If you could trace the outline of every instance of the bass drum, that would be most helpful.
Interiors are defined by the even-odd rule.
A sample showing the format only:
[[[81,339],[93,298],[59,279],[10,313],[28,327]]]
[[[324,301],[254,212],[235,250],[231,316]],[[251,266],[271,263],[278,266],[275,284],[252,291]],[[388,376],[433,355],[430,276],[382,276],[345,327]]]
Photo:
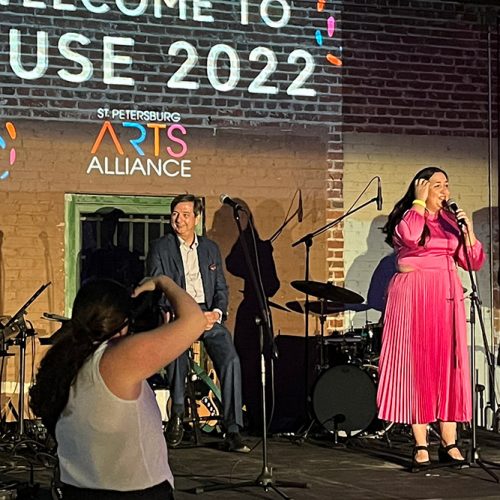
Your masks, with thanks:
[[[314,413],[319,423],[327,430],[332,432],[339,431],[339,435],[356,435],[369,427],[376,415],[376,367],[372,366],[360,367],[353,365],[339,365],[329,369],[321,375],[314,386],[312,400]]]

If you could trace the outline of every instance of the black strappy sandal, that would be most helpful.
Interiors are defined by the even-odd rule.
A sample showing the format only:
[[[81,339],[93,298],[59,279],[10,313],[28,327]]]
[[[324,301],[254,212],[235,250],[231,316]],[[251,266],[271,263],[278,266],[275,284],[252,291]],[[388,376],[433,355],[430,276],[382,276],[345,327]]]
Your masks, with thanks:
[[[448,452],[454,448],[459,449],[456,442],[449,445],[445,446],[440,445],[438,452],[439,463],[445,464],[456,465],[462,465],[466,462],[465,458],[461,459],[457,459],[453,457]]]
[[[431,464],[430,459],[421,462],[416,460],[416,455],[417,457],[418,451],[422,450],[427,452],[430,458],[428,447],[428,445],[418,445],[413,448],[413,455],[411,468],[411,472],[418,472],[429,468]]]

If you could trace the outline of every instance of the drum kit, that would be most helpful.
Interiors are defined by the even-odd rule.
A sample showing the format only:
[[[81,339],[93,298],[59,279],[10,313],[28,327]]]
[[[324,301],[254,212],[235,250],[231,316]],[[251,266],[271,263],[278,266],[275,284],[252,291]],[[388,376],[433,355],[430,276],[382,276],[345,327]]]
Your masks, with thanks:
[[[345,332],[335,332],[325,335],[325,323],[332,316],[349,311],[356,312],[366,311],[371,308],[365,304],[362,296],[350,290],[332,284],[313,281],[292,281],[291,286],[297,290],[318,299],[308,301],[308,312],[319,319],[320,330],[317,336],[316,363],[316,376],[311,395],[312,407],[316,421],[326,430],[340,436],[353,436],[362,432],[378,431],[376,415],[376,388],[378,380],[378,362],[381,345],[381,326],[368,322],[361,328],[351,329]],[[305,301],[297,300],[286,303],[286,310],[303,314],[307,311]]]

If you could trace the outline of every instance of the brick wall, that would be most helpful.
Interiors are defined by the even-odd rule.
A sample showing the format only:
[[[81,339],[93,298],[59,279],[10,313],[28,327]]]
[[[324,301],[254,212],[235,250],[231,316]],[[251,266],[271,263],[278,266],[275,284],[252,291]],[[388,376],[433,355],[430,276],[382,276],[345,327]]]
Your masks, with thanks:
[[[357,289],[366,296],[372,273],[382,257],[392,252],[391,248],[384,243],[385,235],[379,230],[385,223],[387,215],[405,191],[415,172],[426,165],[440,165],[449,174],[451,195],[471,216],[475,224],[475,229],[487,252],[490,244],[485,210],[488,204],[488,195],[487,140],[479,138],[427,137],[418,136],[408,137],[400,137],[396,146],[393,136],[378,134],[344,134],[345,159],[344,186],[344,201],[346,206],[350,206],[372,176],[379,175],[382,179],[384,203],[382,212],[377,211],[375,205],[371,205],[351,216],[346,223],[345,236],[345,263],[348,270],[347,284]],[[489,307],[489,274],[487,264],[480,273],[484,306]],[[362,199],[369,199],[374,193],[369,193]],[[369,317],[373,320],[378,319],[377,315]],[[364,256],[356,263],[359,256]]]
[[[488,258],[482,269],[475,274],[481,300],[483,316],[488,344],[496,351],[499,343],[498,292],[496,277],[498,262],[498,221],[496,205],[493,210],[491,222],[488,204],[488,187],[487,142],[484,138],[439,136],[398,136],[383,134],[344,134],[344,203],[347,208],[365,186],[368,179],[375,175],[381,176],[383,186],[384,202],[383,211],[377,212],[375,206],[369,206],[347,219],[344,232],[346,279],[346,286],[369,298],[372,304],[381,304],[383,300],[383,286],[394,263],[391,259],[392,251],[384,242],[385,235],[380,230],[396,201],[400,199],[416,171],[428,164],[439,165],[449,174],[451,195],[470,216],[473,221],[476,234],[483,245]],[[479,323],[476,323],[476,366],[479,372],[480,383],[487,385],[487,366]],[[355,328],[362,328],[367,321],[377,323],[382,314],[374,308],[365,312],[349,314],[347,324]],[[467,273],[461,272],[462,282],[466,290],[466,297],[470,292],[470,280]],[[492,310],[492,292],[495,296],[496,310]],[[495,174],[491,185],[498,186],[498,178]],[[493,230],[492,239],[489,232],[492,224]],[[369,199],[367,194],[361,201]],[[466,299],[467,311],[470,303]]]
[[[363,0],[343,1],[343,42],[345,63],[343,77],[344,131],[419,135],[486,136],[488,119],[487,39],[489,22],[491,31],[493,66],[495,73],[497,48],[496,24],[497,2],[469,2],[414,0],[385,1]],[[496,103],[496,77],[493,82]]]
[[[484,224],[484,214],[493,215],[493,234],[498,235],[498,199],[497,160],[493,161],[490,181],[484,175],[487,170],[488,147],[485,141],[447,141],[436,136],[483,138],[488,137],[488,48],[492,58],[492,135],[497,138],[497,67],[498,47],[497,18],[499,7],[495,1],[468,2],[428,1],[350,1],[343,2],[343,129],[355,146],[350,146],[350,158],[354,150],[366,155],[360,164],[346,165],[344,190],[351,191],[347,179],[357,178],[360,169],[364,172],[384,177],[384,192],[391,194],[399,189],[395,184],[407,182],[398,173],[402,171],[414,172],[423,165],[439,163],[460,174],[455,193],[471,211],[480,212]],[[496,331],[500,330],[499,293],[496,272],[498,268],[498,239],[497,235],[490,250],[494,273],[483,279],[483,286],[493,284],[496,309]],[[372,233],[371,229],[383,225],[385,219],[369,211],[356,216],[365,241]],[[397,136],[411,136],[432,136],[421,144],[422,150],[417,154],[402,154],[401,145],[409,142]],[[347,248],[355,242],[346,237],[346,264],[363,255],[365,248],[359,245],[359,234],[354,248]],[[382,142],[389,146],[381,151],[376,142],[367,139],[367,133],[389,135]],[[488,210],[489,192],[494,206]],[[495,157],[497,145],[495,141],[491,146]],[[489,246],[489,232],[483,228]],[[479,171],[481,182],[475,177]],[[361,134],[357,140],[352,134]],[[350,197],[345,196],[346,206]]]
[[[222,191],[245,200],[253,211],[258,229],[263,238],[269,238],[283,221],[296,189],[301,186],[304,203],[304,223],[298,224],[295,218],[275,242],[275,256],[283,286],[276,300],[280,303],[300,296],[288,286],[289,281],[302,278],[304,274],[302,247],[291,249],[292,242],[324,221],[326,153],[327,130],[322,135],[305,137],[290,135],[261,136],[224,131],[215,133],[196,129],[189,132],[189,157],[192,162],[192,177],[184,179],[137,175],[128,177],[85,173],[92,156],[90,150],[100,126],[95,124],[70,127],[52,122],[49,126],[40,122],[18,122],[17,126],[21,148],[10,178],[1,185],[5,188],[0,216],[0,227],[2,231],[1,264],[2,292],[2,313],[10,313],[43,282],[50,280],[54,285],[33,306],[37,327],[47,330],[48,324],[38,321],[37,315],[49,309],[60,314],[64,312],[64,192],[135,195],[165,195],[190,191],[206,197],[206,230],[220,245],[225,256],[236,239],[236,228],[229,209],[220,206],[219,196]],[[319,238],[313,253],[312,276],[322,280],[326,278],[324,266],[325,240]],[[283,330],[298,331],[297,320],[285,315]],[[113,157],[114,148],[109,140],[98,153]],[[239,303],[237,291],[241,285],[235,284],[231,291],[236,300],[232,304],[233,313]]]
[[[327,184],[329,212],[326,217],[334,217],[342,207],[341,177],[342,169],[342,148],[339,130],[341,109],[340,86],[340,70],[325,60],[328,52],[340,55],[340,29],[332,37],[326,36],[326,23],[328,15],[340,16],[340,1],[329,1],[324,12],[317,12],[316,1],[270,2],[251,0],[247,2],[220,1],[212,2],[212,8],[204,8],[202,14],[213,16],[214,22],[196,20],[192,2],[180,2],[171,9],[163,5],[161,17],[154,17],[151,6],[139,16],[127,16],[112,3],[106,14],[93,14],[77,3],[75,11],[57,11],[49,5],[44,9],[32,9],[11,3],[0,7],[0,63],[1,117],[8,118],[74,122],[98,121],[97,108],[143,109],[178,112],[181,116],[181,123],[191,129],[198,127],[214,131],[228,129],[252,130],[254,136],[261,129],[277,130],[281,133],[307,136],[315,135],[317,126],[328,129],[328,172],[323,172]],[[216,90],[208,79],[208,55],[214,46],[222,43],[231,46],[240,65],[239,80],[235,88],[229,91]],[[131,55],[132,64],[117,65],[119,76],[136,79],[134,85],[103,84],[103,36],[133,38],[134,48],[116,50],[121,55]],[[9,60],[9,52],[13,51],[9,36],[13,28],[20,31],[22,52],[21,62],[27,71],[33,69],[37,62],[37,32],[46,32],[48,41],[48,67],[42,76],[33,80],[19,78]],[[57,72],[62,69],[77,75],[82,68],[62,57],[56,45],[69,31],[88,37],[88,45],[74,42],[70,47],[93,63],[92,77],[76,85],[63,80]],[[200,85],[196,90],[169,88],[166,83],[187,59],[184,48],[176,56],[169,55],[170,45],[181,40],[190,44],[199,58],[185,79]],[[315,90],[315,95],[290,96],[286,91],[305,67],[304,54],[294,62],[287,59],[294,50],[306,51],[314,62],[314,69],[302,86]],[[265,84],[278,87],[277,93],[251,93],[249,87],[272,56],[276,58],[276,65]],[[330,244],[328,257],[332,276],[342,280],[342,236],[339,232],[330,235],[337,241]],[[215,73],[222,83],[230,77],[228,58],[223,55]],[[286,6],[290,8],[290,20],[282,27],[271,26],[282,17]],[[263,47],[268,55],[250,63],[250,55],[257,47]],[[268,5],[269,22],[265,22],[260,12],[262,4]],[[245,25],[240,21],[244,4],[248,4],[248,19]],[[322,46],[317,45],[316,30],[323,32]],[[187,4],[185,15],[181,14],[180,4]],[[68,144],[66,149],[71,156],[73,145]],[[64,176],[54,181],[64,183]]]
[[[183,114],[183,123],[192,126],[284,126],[339,122],[340,100],[334,106],[328,96],[339,92],[339,72],[325,58],[326,53],[339,45],[338,37],[326,37],[320,48],[315,40],[315,30],[326,27],[326,12],[318,13],[315,2],[214,1],[211,8],[205,7],[196,18],[192,3],[180,0],[172,9],[163,4],[160,18],[154,16],[152,2],[143,14],[134,16],[123,14],[113,2],[108,13],[93,14],[77,2],[75,12],[54,10],[48,2],[46,9],[31,9],[13,2],[0,8],[0,88],[2,92],[2,111],[5,116],[44,119],[96,121],[95,110],[101,106],[163,110],[174,108]],[[210,64],[207,57],[216,44],[227,44],[233,51],[233,70],[239,63],[239,77],[234,89],[228,91],[215,89],[209,82],[207,68]],[[21,79],[9,61],[9,53],[13,50],[8,35],[14,29],[21,33],[22,64],[27,71],[36,67],[37,32],[45,32],[48,40],[48,69],[36,80]],[[134,46],[125,46],[123,40],[115,48],[120,56],[128,55],[132,60],[117,66],[117,76],[136,80],[133,84],[104,84],[103,44],[106,36],[133,39]],[[63,81],[58,72],[63,68],[74,75],[81,73],[81,66],[61,56],[58,44],[61,38],[70,32],[87,37],[89,42],[73,42],[69,47],[92,62],[88,80],[78,83]],[[286,91],[304,67],[304,60],[288,61],[289,55],[296,49],[306,50],[314,61],[314,70],[303,86],[316,90],[316,96],[290,96]],[[191,58],[198,57],[184,80],[200,84],[197,90],[172,88],[166,84],[187,59],[186,50],[181,48],[176,56],[168,54],[172,44],[180,41],[191,46]],[[263,55],[258,61],[250,61],[250,53],[258,47],[264,47],[275,59],[276,65],[265,84],[278,87],[277,94],[249,92],[249,87],[270,59]],[[225,84],[230,77],[228,57],[222,55],[214,77]],[[269,26],[284,17],[285,10],[289,8],[289,21],[282,27]],[[263,4],[268,6],[269,23],[264,21],[259,11]],[[248,21],[242,24],[243,5],[248,5]],[[213,22],[197,20],[202,16],[213,16]],[[327,10],[332,11],[340,2],[331,2]],[[186,15],[182,16],[180,7],[187,4]]]
[[[2,300],[0,314],[13,314],[41,284],[51,280],[52,284],[30,307],[27,316],[41,337],[55,332],[57,325],[40,318],[45,310],[64,315],[65,292],[64,287],[64,192],[124,195],[166,195],[190,191],[206,197],[206,228],[208,236],[218,242],[225,258],[238,236],[230,208],[221,206],[218,198],[222,191],[243,199],[252,209],[256,225],[262,238],[269,238],[282,223],[297,188],[301,186],[304,205],[304,220],[300,225],[295,217],[274,243],[274,255],[281,286],[273,300],[280,304],[303,297],[288,284],[304,277],[304,251],[302,247],[292,248],[291,243],[324,222],[324,208],[326,201],[324,189],[324,173],[326,169],[327,130],[308,137],[282,134],[272,136],[256,135],[220,130],[215,133],[198,129],[189,132],[189,156],[193,162],[192,177],[188,179],[137,176],[128,178],[85,173],[91,156],[90,149],[99,128],[97,123],[70,127],[55,122],[17,121],[19,155],[8,182],[4,182],[0,215],[1,244],[0,251],[0,296]],[[274,322],[277,333],[302,335],[303,321],[299,314],[274,311]],[[316,240],[311,259],[311,276],[320,281],[326,280],[326,242],[323,236]],[[232,328],[243,285],[240,279],[226,273],[230,289],[230,311],[228,325]],[[17,380],[19,357],[15,356],[8,361],[7,381]],[[115,152],[110,142],[99,153],[110,156]],[[30,380],[32,358],[28,355],[26,382]],[[45,349],[37,347],[37,361]],[[319,326],[311,322],[311,334]]]
[[[400,169],[399,147],[417,136],[428,136],[421,148],[430,162],[437,160],[469,179],[466,160],[481,157],[479,168],[484,172],[484,142],[464,141],[469,149],[459,156],[453,148],[462,143],[443,141],[441,136],[483,140],[487,133],[487,28],[483,20],[491,21],[496,2],[427,1],[423,0],[350,0],[328,3],[325,13],[316,13],[316,1],[293,2],[291,21],[285,29],[270,28],[255,15],[257,2],[250,2],[250,25],[235,27],[235,2],[213,2],[217,23],[193,23],[190,9],[186,23],[167,9],[161,22],[148,15],[132,18],[112,11],[105,17],[85,15],[85,23],[75,21],[73,13],[56,13],[50,8],[34,12],[18,5],[0,5],[0,119],[30,119],[20,123],[20,144],[16,175],[0,185],[0,192],[6,201],[0,209],[2,238],[1,303],[4,312],[13,310],[31,290],[30,283],[44,281],[49,270],[59,283],[63,275],[63,193],[71,191],[128,194],[155,194],[194,191],[207,197],[208,228],[227,252],[229,243],[222,234],[233,234],[227,224],[214,229],[222,215],[217,200],[220,191],[244,198],[259,212],[257,223],[262,236],[271,235],[296,188],[304,185],[306,217],[302,225],[295,224],[277,241],[275,254],[286,281],[303,277],[303,248],[289,249],[292,241],[342,214],[357,188],[373,173],[383,173],[384,191],[389,193],[383,215],[393,194],[407,181],[406,175],[422,164],[418,154],[404,156],[405,170]],[[82,175],[91,127],[97,123],[96,108],[109,107],[178,111],[193,140],[191,148],[195,175],[192,179],[140,179],[119,183],[109,177]],[[348,265],[364,253],[366,238],[380,214],[368,210],[358,217],[359,227],[339,226],[314,245],[312,279],[344,279],[344,259]],[[27,35],[24,49],[34,55],[35,44],[25,46],[41,28],[49,33],[50,65],[45,76],[34,81],[14,77],[8,61],[8,34],[12,26]],[[130,36],[135,39],[133,73],[120,67],[120,74],[137,78],[133,89],[102,84],[102,35]],[[78,70],[57,54],[56,41],[69,29],[88,35],[91,43],[77,51],[95,61],[95,79],[84,84],[61,83],[57,69]],[[241,78],[235,89],[228,92],[215,91],[206,78],[206,56],[216,43],[226,43],[235,48],[241,63]],[[170,89],[164,83],[184,59],[167,56],[170,43],[182,39],[193,42],[201,58],[191,78],[201,83],[197,93]],[[250,95],[246,88],[265,63],[248,63],[249,52],[259,45],[272,48],[279,62],[271,83],[281,86],[277,96]],[[283,62],[294,47],[313,53],[316,69],[311,81],[318,94],[313,97],[290,97],[284,92],[300,67]],[[365,159],[353,168],[351,158],[344,169],[344,146],[367,141],[367,133],[380,134],[385,153],[378,152],[377,141],[368,140],[360,151]],[[338,21],[336,35],[319,48],[314,39],[316,29],[325,29],[325,19],[333,11]],[[50,306],[61,312],[64,292],[60,283],[52,292],[52,304],[39,302],[37,313]],[[299,330],[297,318],[287,313],[277,313],[283,331]],[[467,208],[484,210],[487,186],[483,183]],[[329,51],[343,58],[342,71],[325,63],[324,54]],[[298,297],[287,284],[276,301]],[[228,74],[226,61],[219,68],[222,82]],[[497,35],[492,33],[492,53],[495,61]],[[17,248],[29,248],[30,255],[21,255]],[[27,68],[36,61],[25,56]]]

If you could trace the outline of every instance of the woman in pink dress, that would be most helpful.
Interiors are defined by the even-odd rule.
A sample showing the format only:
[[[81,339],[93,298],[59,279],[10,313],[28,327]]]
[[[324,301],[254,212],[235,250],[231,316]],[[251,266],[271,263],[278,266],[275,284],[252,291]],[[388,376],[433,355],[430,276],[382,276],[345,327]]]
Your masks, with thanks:
[[[380,379],[377,398],[380,419],[397,423],[411,424],[415,443],[412,467],[418,469],[430,465],[427,443],[427,424],[439,421],[441,437],[439,461],[460,464],[464,459],[456,443],[456,422],[469,422],[472,417],[466,320],[463,289],[456,267],[468,268],[464,252],[468,252],[472,269],[478,270],[486,259],[481,244],[476,238],[471,221],[461,209],[455,215],[444,209],[450,196],[447,173],[436,167],[427,167],[416,174],[403,198],[396,203],[384,228],[387,242],[394,247],[397,259],[397,272],[390,282],[384,319],[383,342],[380,360]],[[457,220],[462,220],[466,244],[464,249]]]

